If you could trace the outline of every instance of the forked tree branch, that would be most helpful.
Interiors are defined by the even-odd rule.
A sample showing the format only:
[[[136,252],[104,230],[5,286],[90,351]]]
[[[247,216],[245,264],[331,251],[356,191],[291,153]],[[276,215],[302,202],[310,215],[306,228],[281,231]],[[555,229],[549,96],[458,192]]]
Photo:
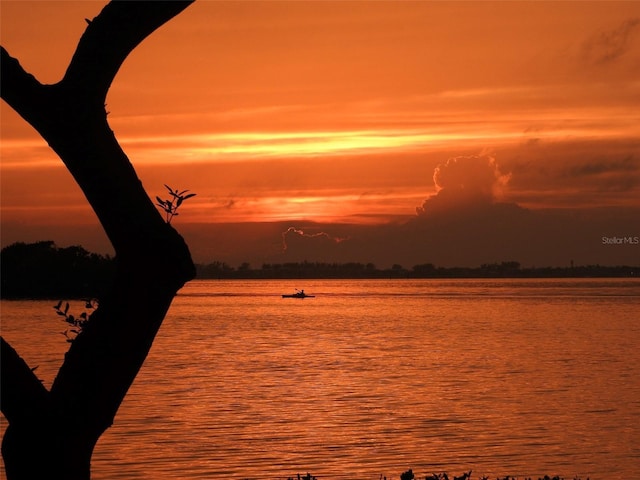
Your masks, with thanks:
[[[33,371],[4,338],[0,336],[0,376],[1,380],[0,395],[0,401],[1,411],[10,423],[18,423],[25,420],[29,420],[35,416],[40,415],[42,411],[46,409],[49,393],[36,376]]]
[[[104,101],[108,88],[125,58],[144,38],[190,5],[194,0],[179,1],[122,1],[109,3],[89,25],[84,33],[63,79],[55,85],[42,85],[3,49],[2,54],[2,87],[0,94],[16,111],[36,129],[60,157],[76,180],[100,220],[118,255],[136,257],[141,248],[149,248],[149,239],[167,237],[167,230],[163,220],[144,190],[133,168],[107,123]],[[128,196],[113,194],[120,191],[128,191]],[[161,252],[163,246],[153,242]]]
[[[23,360],[7,342],[2,341],[2,410],[9,422],[11,445],[3,444],[3,452],[12,452],[11,464],[31,468],[28,450],[31,432],[42,426],[36,420],[20,435],[20,420],[27,419],[38,409],[41,415],[50,414],[69,421],[67,430],[61,433],[54,429],[48,435],[65,435],[65,442],[77,442],[92,449],[94,443],[108,426],[142,364],[177,290],[196,275],[187,244],[172,227],[166,224],[145,191],[135,171],[107,123],[104,100],[113,79],[125,58],[144,38],[190,5],[193,0],[179,1],[113,1],[91,22],[81,40],[63,79],[55,85],[42,85],[2,48],[1,55],[1,97],[36,129],[60,157],[75,179],[98,217],[116,252],[117,271],[114,288],[73,343],[49,393],[40,383]]]

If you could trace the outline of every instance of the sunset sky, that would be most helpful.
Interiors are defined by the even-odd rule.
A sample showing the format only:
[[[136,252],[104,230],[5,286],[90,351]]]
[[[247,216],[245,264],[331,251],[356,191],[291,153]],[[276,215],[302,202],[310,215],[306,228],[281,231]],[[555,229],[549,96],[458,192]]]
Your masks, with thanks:
[[[195,192],[173,223],[190,245],[195,262],[225,261],[232,264],[294,261],[372,261],[378,265],[432,263],[446,266],[515,260],[527,265],[640,264],[640,244],[604,244],[602,237],[640,237],[640,2],[560,2],[198,1],[147,38],[124,63],[111,88],[107,101],[110,124],[152,198],[166,193],[162,184]],[[78,243],[93,251],[111,251],[95,217],[69,173],[36,132],[3,102],[1,109],[1,198],[2,246],[18,241],[54,240],[61,246]],[[54,83],[61,79],[88,20],[96,16],[107,2],[89,1],[0,1],[1,44],[43,83]]]

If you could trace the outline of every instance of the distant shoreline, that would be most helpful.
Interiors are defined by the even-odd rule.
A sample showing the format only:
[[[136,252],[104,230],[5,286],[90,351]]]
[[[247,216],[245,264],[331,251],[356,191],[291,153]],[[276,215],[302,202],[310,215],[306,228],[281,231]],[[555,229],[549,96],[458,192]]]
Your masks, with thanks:
[[[378,269],[370,264],[351,263],[341,264],[332,264],[304,262],[266,265],[259,269],[252,269],[247,266],[235,268],[219,263],[207,265],[196,265],[197,273],[196,279],[263,279],[267,280],[284,279],[474,279],[561,278],[640,278],[640,266],[603,266],[597,265],[562,267],[521,268],[518,262],[506,262],[482,265],[478,267],[437,267],[431,264],[417,265],[409,269],[396,265],[388,269]]]
[[[478,267],[440,267],[427,263],[405,268],[398,264],[382,269],[378,268],[372,263],[330,263],[305,261],[273,264],[264,264],[259,268],[252,268],[248,262],[234,268],[223,262],[196,265],[196,279],[288,280],[309,279],[476,279],[561,278],[640,278],[640,266],[605,266],[597,265],[558,267],[523,267],[516,261],[485,264]],[[44,241],[31,244],[17,243],[2,249],[0,257],[0,299],[55,299],[100,298],[109,288],[115,273],[115,258],[89,252],[79,246],[60,248],[52,241]]]

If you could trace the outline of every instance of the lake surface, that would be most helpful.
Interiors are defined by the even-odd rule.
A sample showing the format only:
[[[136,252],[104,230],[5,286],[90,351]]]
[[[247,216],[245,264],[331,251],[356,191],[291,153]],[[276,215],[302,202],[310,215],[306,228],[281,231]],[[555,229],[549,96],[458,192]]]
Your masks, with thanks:
[[[94,451],[92,479],[281,479],[308,471],[322,479],[362,479],[397,478],[410,467],[418,477],[444,471],[458,475],[473,468],[473,476],[533,476],[546,474],[596,479],[635,478],[640,466],[640,279],[520,280],[363,280],[193,281],[177,296],[143,368],[122,405],[113,427],[104,434]],[[65,328],[49,301],[1,301],[2,333],[50,387],[68,344],[60,333]],[[317,297],[309,299],[282,299],[281,293],[293,293],[296,286]],[[82,302],[72,302],[71,310],[81,311]]]

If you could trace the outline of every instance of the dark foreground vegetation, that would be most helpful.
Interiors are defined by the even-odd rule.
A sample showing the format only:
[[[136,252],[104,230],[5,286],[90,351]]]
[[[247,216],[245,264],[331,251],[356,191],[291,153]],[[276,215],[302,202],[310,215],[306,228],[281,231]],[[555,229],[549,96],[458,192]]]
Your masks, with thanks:
[[[400,265],[394,265],[390,268],[381,269],[370,263],[339,263],[299,262],[264,264],[259,268],[252,268],[250,264],[244,263],[237,267],[233,267],[223,262],[196,265],[198,279],[358,279],[423,278],[601,278],[609,277],[613,278],[634,277],[640,274],[640,266],[604,266],[596,265],[561,267],[526,268],[514,261],[480,265],[479,267],[438,267],[432,264],[420,264],[407,269]],[[0,252],[1,278],[1,296],[8,299],[15,298],[100,298],[106,287],[111,284],[115,271],[115,260],[111,257],[89,252],[80,246],[57,247],[53,241],[42,241],[34,243],[15,243],[6,247]]]
[[[423,477],[416,476],[413,471],[410,469],[400,475],[400,480],[472,480],[472,471],[466,472],[458,476],[449,476],[446,472],[429,474]],[[302,477],[299,473],[296,477],[288,477],[288,480],[319,480],[321,479],[308,473]],[[543,477],[537,477],[538,480],[565,480],[565,477],[544,475]],[[496,477],[496,480],[518,480],[518,477],[508,476],[503,477]],[[478,480],[490,480],[490,477],[486,476],[478,476]],[[534,480],[535,477],[521,477],[522,480]],[[379,480],[387,480],[386,476],[381,475]],[[581,480],[580,477],[575,476],[572,480]],[[394,478],[390,476],[388,480],[392,480]],[[590,480],[588,476],[586,480]]]
[[[115,273],[115,263],[111,257],[92,253],[79,246],[73,246],[62,248],[57,247],[53,241],[43,241],[31,244],[16,243],[6,247],[0,252],[0,281],[2,298],[87,298],[100,297],[111,283]]]

